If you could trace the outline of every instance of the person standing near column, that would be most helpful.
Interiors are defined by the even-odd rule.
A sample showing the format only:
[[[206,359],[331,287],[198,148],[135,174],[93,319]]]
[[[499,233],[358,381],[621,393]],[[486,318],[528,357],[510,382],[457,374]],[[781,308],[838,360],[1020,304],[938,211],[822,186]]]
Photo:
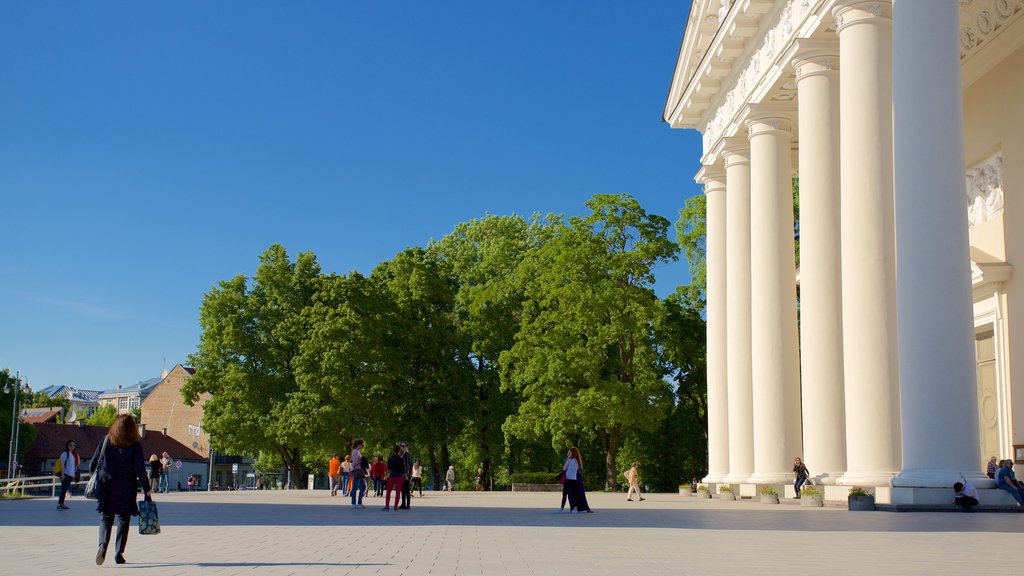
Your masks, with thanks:
[[[62,467],[61,472],[61,485],[57,508],[59,510],[67,510],[70,508],[65,505],[66,494],[71,490],[71,484],[77,471],[76,461],[73,452],[77,445],[74,441],[67,441],[65,450],[61,454],[59,458]]]

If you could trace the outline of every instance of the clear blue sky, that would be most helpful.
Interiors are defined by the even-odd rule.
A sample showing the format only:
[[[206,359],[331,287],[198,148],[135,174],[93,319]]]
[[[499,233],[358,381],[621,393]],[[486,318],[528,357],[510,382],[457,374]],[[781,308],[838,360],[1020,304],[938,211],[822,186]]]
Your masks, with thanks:
[[[660,120],[689,7],[687,0],[627,2],[577,0],[561,2],[88,2],[10,1],[0,6],[0,364],[27,375],[34,389],[58,383],[99,390],[135,383],[183,361],[199,342],[198,310],[204,293],[221,280],[255,270],[258,255],[274,242],[293,253],[313,250],[326,272],[369,271],[402,249],[445,236],[457,223],[486,214],[584,213],[583,203],[594,193],[630,193],[648,210],[675,221],[686,198],[695,194],[700,144],[697,132],[672,130]],[[658,269],[658,292],[663,295],[688,282],[685,262]]]

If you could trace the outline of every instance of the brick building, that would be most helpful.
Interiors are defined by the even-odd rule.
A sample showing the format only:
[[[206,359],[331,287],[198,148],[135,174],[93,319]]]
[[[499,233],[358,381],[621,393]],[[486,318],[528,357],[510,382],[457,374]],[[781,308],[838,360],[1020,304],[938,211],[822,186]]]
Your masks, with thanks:
[[[185,404],[182,397],[181,390],[188,377],[194,374],[195,370],[178,364],[171,370],[165,373],[156,385],[152,387],[141,405],[141,422],[148,430],[159,431],[171,437],[206,459],[209,455],[209,437],[202,429],[203,415],[203,406],[210,396],[204,394],[192,407]]]

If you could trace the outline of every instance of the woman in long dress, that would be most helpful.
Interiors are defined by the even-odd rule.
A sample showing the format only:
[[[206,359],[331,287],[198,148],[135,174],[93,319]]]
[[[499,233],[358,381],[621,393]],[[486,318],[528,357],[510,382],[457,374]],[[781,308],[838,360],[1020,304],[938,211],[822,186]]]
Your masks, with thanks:
[[[136,499],[137,488],[141,485],[145,498],[150,498],[151,485],[148,480],[138,428],[133,417],[129,415],[120,415],[110,427],[105,442],[101,442],[91,461],[90,473],[99,474],[101,482],[97,503],[99,515],[99,545],[95,560],[97,565],[103,564],[108,546],[113,523],[117,519],[117,529],[115,545],[115,562],[123,565],[126,561],[124,557],[131,516],[140,515]]]

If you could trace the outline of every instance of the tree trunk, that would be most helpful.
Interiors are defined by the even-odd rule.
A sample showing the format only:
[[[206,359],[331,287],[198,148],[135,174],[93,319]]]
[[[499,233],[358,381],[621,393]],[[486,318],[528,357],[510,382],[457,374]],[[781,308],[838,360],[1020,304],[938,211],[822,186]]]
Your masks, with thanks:
[[[436,454],[433,445],[429,443],[428,448],[428,457],[430,464],[430,471],[434,490],[438,490],[440,485],[440,477]]]
[[[608,431],[607,437],[606,460],[606,476],[605,489],[612,490],[616,487],[618,475],[616,461],[620,432],[618,427]]]

